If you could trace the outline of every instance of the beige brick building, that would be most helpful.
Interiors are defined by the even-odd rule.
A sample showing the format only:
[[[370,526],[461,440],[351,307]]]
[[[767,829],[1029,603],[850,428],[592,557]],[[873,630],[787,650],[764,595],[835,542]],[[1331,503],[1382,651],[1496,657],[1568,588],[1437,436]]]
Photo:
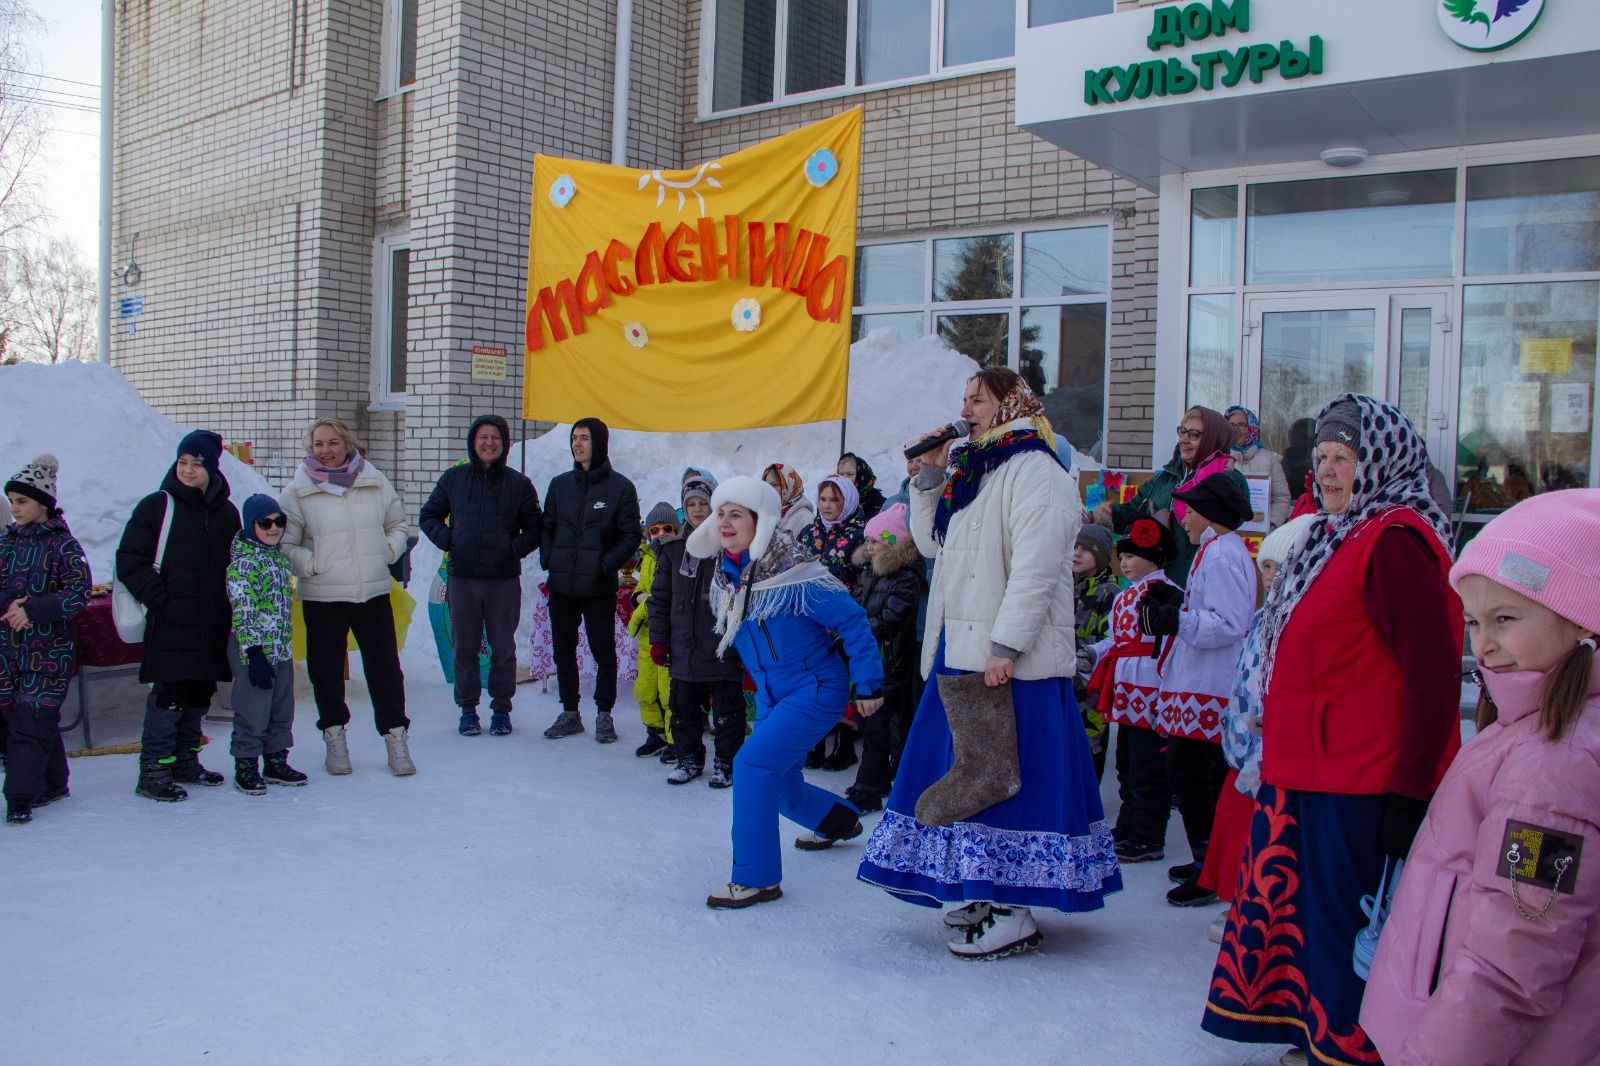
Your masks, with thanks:
[[[617,4],[586,0],[531,4],[499,0],[124,1],[118,8],[114,255],[138,262],[143,314],[114,338],[112,363],[173,418],[252,442],[257,465],[271,482],[286,481],[300,453],[300,433],[315,414],[348,419],[414,505],[441,468],[461,456],[471,416],[490,410],[518,421],[530,162],[534,153],[610,159]],[[859,104],[865,109],[856,327],[940,332],[976,357],[1007,362],[1058,394],[1060,430],[1114,464],[1149,465],[1155,372],[1156,197],[1015,127],[1012,43],[1020,25],[1108,13],[1123,0],[903,0],[642,0],[633,6],[626,150],[629,165],[674,168],[711,158]],[[472,380],[472,348],[502,347],[512,354],[504,384]]]

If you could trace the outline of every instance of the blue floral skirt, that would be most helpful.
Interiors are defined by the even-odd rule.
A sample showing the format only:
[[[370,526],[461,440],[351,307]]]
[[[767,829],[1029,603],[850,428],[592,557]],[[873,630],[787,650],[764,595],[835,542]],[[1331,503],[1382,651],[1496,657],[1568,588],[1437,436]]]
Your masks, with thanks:
[[[1109,829],[1105,821],[1089,748],[1069,678],[1012,681],[1022,784],[1019,794],[946,828],[925,826],[913,814],[923,790],[946,774],[954,762],[951,734],[936,682],[925,685],[884,813],[867,844],[857,877],[906,901],[926,906],[981,901],[1073,912],[1100,909],[1105,893],[1121,890],[1122,883]],[[935,672],[948,675],[962,672],[945,668],[942,643],[935,659]]]

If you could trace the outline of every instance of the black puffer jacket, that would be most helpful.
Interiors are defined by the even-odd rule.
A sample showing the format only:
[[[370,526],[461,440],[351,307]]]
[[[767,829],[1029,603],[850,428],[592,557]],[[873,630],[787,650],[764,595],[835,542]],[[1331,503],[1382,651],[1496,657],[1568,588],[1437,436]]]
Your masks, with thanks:
[[[633,554],[641,543],[640,512],[635,487],[627,478],[612,470],[608,456],[608,430],[598,419],[584,419],[576,424],[590,427],[593,444],[592,460],[587,471],[574,462],[574,469],[552,479],[546,494],[539,551],[541,567],[548,572],[548,585],[551,593],[577,597],[610,596],[618,590],[618,570]]]
[[[541,518],[537,494],[529,478],[507,465],[510,437],[508,424],[500,416],[487,415],[475,419],[467,435],[468,463],[445,470],[420,512],[420,527],[434,545],[449,553],[449,574],[465,578],[514,579],[521,576],[521,560],[539,546]],[[487,469],[476,458],[472,442],[479,429],[486,425],[496,428],[502,439],[502,452]]]
[[[649,636],[651,644],[665,644],[670,648],[669,675],[675,679],[690,682],[740,681],[743,673],[739,656],[730,646],[726,659],[719,659],[716,650],[721,637],[715,632],[715,617],[710,604],[710,592],[717,561],[694,558],[686,552],[686,539],[680,536],[664,542],[659,550],[654,579],[648,601]]]
[[[870,557],[869,546],[864,544],[852,556],[862,575],[854,596],[866,612],[883,661],[886,693],[902,686],[914,686],[920,669],[920,634],[917,627],[919,603],[927,594],[922,559],[910,537],[888,547],[874,559]]]
[[[144,497],[134,509],[115,554],[116,576],[148,610],[140,683],[183,681],[230,681],[232,674],[225,647],[231,628],[231,608],[225,584],[232,540],[241,527],[240,516],[229,498],[229,485],[220,472],[212,476],[204,493],[180,483],[173,466],[163,480],[162,491]],[[173,512],[164,559],[159,573],[152,567],[167,501],[163,491],[172,497]]]

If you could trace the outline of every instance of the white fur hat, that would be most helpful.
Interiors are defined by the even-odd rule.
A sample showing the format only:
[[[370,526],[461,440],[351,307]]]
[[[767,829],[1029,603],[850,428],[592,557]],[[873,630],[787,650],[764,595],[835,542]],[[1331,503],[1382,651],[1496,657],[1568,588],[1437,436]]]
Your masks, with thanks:
[[[1306,527],[1310,525],[1315,516],[1308,514],[1304,514],[1274,529],[1264,538],[1257,551],[1257,563],[1271,562],[1281,565],[1304,535]]]
[[[757,519],[755,535],[749,549],[752,559],[761,559],[769,546],[781,516],[781,501],[776,491],[763,480],[748,476],[737,476],[720,483],[713,493],[710,504],[714,516],[717,509],[724,503],[736,504],[753,512]],[[689,535],[685,550],[697,558],[713,558],[721,550],[714,517],[703,522]]]

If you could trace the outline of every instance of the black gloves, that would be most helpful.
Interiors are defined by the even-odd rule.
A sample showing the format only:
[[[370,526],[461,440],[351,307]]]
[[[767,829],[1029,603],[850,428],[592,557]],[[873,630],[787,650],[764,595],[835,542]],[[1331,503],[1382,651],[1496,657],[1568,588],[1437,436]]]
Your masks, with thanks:
[[[263,648],[259,646],[253,646],[246,650],[248,676],[250,684],[257,689],[269,690],[274,687],[275,669],[265,656]]]
[[[1169,636],[1178,634],[1183,600],[1183,592],[1170,584],[1158,583],[1148,590],[1140,600],[1138,607],[1141,629],[1147,634],[1154,636]]]
[[[1429,804],[1428,800],[1419,800],[1394,792],[1388,792],[1380,833],[1380,841],[1386,855],[1392,859],[1404,860],[1409,853],[1413,840],[1425,817]]]

